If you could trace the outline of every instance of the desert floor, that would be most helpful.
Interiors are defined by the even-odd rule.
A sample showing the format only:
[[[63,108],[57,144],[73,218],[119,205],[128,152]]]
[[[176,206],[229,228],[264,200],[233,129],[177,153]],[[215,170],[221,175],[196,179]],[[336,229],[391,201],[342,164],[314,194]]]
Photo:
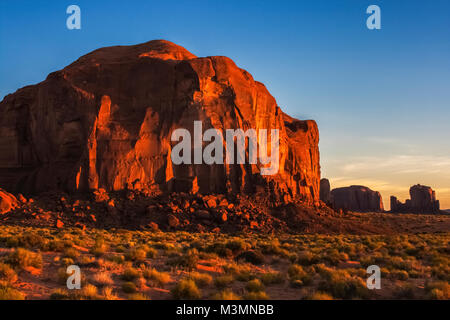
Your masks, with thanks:
[[[106,230],[96,229],[29,227],[14,225],[0,225],[0,299],[221,299],[225,300],[240,299],[450,299],[450,227],[450,215],[399,215],[370,213],[354,214],[351,218],[380,226],[389,225],[390,234],[378,235],[339,234],[329,235],[320,234],[204,233],[136,231],[115,229]],[[81,271],[81,290],[68,290],[66,285],[67,275],[66,270],[68,265],[78,265]],[[381,290],[368,290],[366,284],[368,265],[378,265],[381,269]]]

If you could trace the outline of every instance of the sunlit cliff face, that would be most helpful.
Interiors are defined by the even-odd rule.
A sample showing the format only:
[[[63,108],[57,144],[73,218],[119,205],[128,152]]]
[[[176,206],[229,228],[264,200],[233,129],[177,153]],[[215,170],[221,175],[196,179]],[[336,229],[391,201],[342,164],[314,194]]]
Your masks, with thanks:
[[[230,190],[237,192],[254,192],[258,187],[288,198],[298,196],[310,202],[318,201],[320,173],[317,124],[313,121],[299,121],[283,113],[264,85],[254,80],[248,72],[237,67],[231,59],[224,57],[198,58],[183,48],[167,41],[159,40],[135,46],[124,46],[99,49],[83,57],[64,69],[53,73],[42,83],[22,89],[4,99],[0,108],[0,168],[8,169],[0,172],[0,184],[13,191],[30,192],[57,189],[76,191],[103,188],[109,190],[151,188],[174,191],[224,192]],[[275,175],[261,175],[262,163],[175,164],[170,160],[174,145],[171,136],[175,129],[184,128],[193,133],[195,121],[201,122],[204,130],[213,128],[223,132],[232,129],[278,131],[279,157]]]

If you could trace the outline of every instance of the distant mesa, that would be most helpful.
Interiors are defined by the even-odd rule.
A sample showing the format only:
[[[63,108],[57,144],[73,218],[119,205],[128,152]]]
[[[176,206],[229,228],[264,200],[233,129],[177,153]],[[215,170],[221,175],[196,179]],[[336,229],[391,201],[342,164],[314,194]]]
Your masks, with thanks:
[[[382,198],[381,194],[377,191],[374,191],[369,188],[364,186],[352,185],[352,186],[333,189],[331,192],[331,201],[333,209],[340,209],[359,212],[383,212],[384,210]]]
[[[325,178],[324,178],[320,180],[320,200],[327,204],[331,204],[331,189],[329,180]]]
[[[436,199],[435,191],[431,187],[418,184],[410,187],[410,199],[407,199],[405,203],[400,202],[395,196],[391,196],[390,200],[391,204],[391,212],[402,213],[440,213],[440,207],[439,200]]]

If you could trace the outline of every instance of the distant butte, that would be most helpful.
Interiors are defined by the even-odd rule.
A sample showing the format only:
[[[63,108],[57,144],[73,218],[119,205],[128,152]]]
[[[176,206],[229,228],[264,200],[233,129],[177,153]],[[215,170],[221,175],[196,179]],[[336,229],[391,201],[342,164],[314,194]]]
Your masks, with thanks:
[[[390,203],[391,201],[391,212],[416,213],[440,213],[440,207],[439,200],[436,199],[436,195],[434,189],[433,191],[431,187],[418,184],[410,187],[410,199],[407,199],[405,203],[400,202],[395,196],[391,196]]]

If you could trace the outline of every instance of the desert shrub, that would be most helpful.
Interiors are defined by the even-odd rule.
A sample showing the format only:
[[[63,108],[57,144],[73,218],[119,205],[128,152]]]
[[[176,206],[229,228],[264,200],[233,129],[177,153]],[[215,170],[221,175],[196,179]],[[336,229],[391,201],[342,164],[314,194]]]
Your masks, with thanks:
[[[401,280],[407,280],[409,277],[409,275],[407,271],[403,270],[391,270],[390,273],[390,278]]]
[[[274,239],[274,240],[269,241],[261,244],[261,249],[264,254],[279,254],[282,250],[281,246],[280,248],[280,243],[278,239]]]
[[[291,265],[288,270],[288,274],[291,279],[300,279],[306,275],[307,275],[302,266],[293,264],[295,265]]]
[[[65,247],[65,243],[63,241],[59,240],[50,240],[47,245],[46,250],[50,251],[61,252],[63,251]]]
[[[263,263],[264,262],[264,258],[263,254],[258,251],[250,250],[243,252],[236,257],[237,260],[243,260],[247,262],[251,263],[255,265],[259,265]]]
[[[94,245],[90,250],[90,251],[94,256],[99,257],[103,255],[107,252],[108,248],[108,246],[103,238],[99,237],[100,238],[97,238]]]
[[[265,285],[269,285],[278,284],[284,283],[285,279],[284,275],[282,273],[278,272],[269,272],[261,275],[260,279]]]
[[[191,279],[195,282],[197,286],[201,287],[205,287],[211,284],[213,280],[212,281],[212,277],[209,274],[203,273],[194,272],[190,274],[189,277]]]
[[[122,245],[119,245],[115,247],[115,252],[118,253],[125,253],[127,249],[126,248],[126,247]]]
[[[171,265],[184,268],[188,270],[192,270],[196,268],[199,259],[198,252],[196,249],[189,249],[185,254],[181,255],[176,255],[176,256],[169,259],[167,263]]]
[[[307,300],[333,300],[333,298],[332,296],[328,294],[323,292],[318,291],[306,297]]]
[[[147,296],[141,293],[132,293],[127,296],[128,300],[150,300]]]
[[[61,260],[61,265],[65,266],[69,266],[74,264],[75,263],[73,259],[71,258],[64,258],[62,259]]]
[[[66,285],[67,281],[67,280],[69,276],[66,271],[66,268],[59,268],[56,273],[57,278],[57,282],[62,285]]]
[[[3,282],[5,285],[10,284],[16,282],[18,277],[16,273],[8,264],[0,263],[0,286]]]
[[[126,252],[125,257],[126,260],[136,262],[142,262],[146,260],[147,254],[145,250],[141,248],[131,248]]]
[[[75,260],[80,256],[80,252],[74,248],[66,248],[64,251],[63,256],[64,258],[68,258],[74,260]]]
[[[238,238],[234,238],[236,239],[228,240],[225,244],[225,248],[229,249],[235,254],[242,251],[249,250],[251,247],[251,245],[247,243],[242,239]]]
[[[334,266],[338,265],[341,261],[345,261],[348,260],[348,256],[347,254],[343,252],[339,252],[338,250],[334,249],[328,251],[323,255],[322,260],[329,263],[329,264]]]
[[[93,281],[98,285],[104,286],[111,285],[114,283],[109,273],[105,272],[99,272],[95,274],[94,274],[92,278]]]
[[[259,292],[248,292],[244,297],[244,299],[249,300],[268,300],[269,298],[269,297],[266,292],[262,291],[257,291]]]
[[[193,280],[185,279],[184,279],[177,283],[177,284],[172,290],[171,292],[175,300],[176,299],[185,299],[189,300],[196,299],[200,299],[201,297],[201,292]]]
[[[233,256],[233,251],[229,248],[227,248],[225,243],[219,242],[215,242],[215,243],[208,245],[205,249],[205,251],[211,253],[215,253],[219,256],[225,258],[229,258]]]
[[[203,260],[216,260],[218,259],[218,255],[216,253],[212,252],[199,252],[199,258]]]
[[[46,239],[36,233],[26,232],[25,234],[18,236],[11,237],[7,239],[6,244],[9,247],[13,248],[20,247],[29,249],[36,248],[42,249],[46,247],[47,241]]]
[[[117,255],[110,254],[112,255],[107,255],[105,259],[109,261],[113,262],[117,264],[121,264],[125,262],[125,258],[124,255]]]
[[[86,299],[91,300],[98,299],[98,288],[91,284],[87,284],[83,286],[82,286],[81,290],[78,290],[80,291],[75,293],[75,294],[80,296],[81,299]]]
[[[434,281],[426,284],[425,289],[427,293],[427,297],[430,299],[441,300],[449,300],[450,298],[450,285],[448,282],[442,281]]]
[[[136,283],[130,282],[124,282],[122,285],[122,290],[126,293],[133,293],[137,292],[137,288],[135,284]]]
[[[300,252],[297,256],[297,264],[304,266],[307,266],[315,264],[319,262],[319,256],[315,255],[312,253],[308,251],[302,251],[304,252]]]
[[[343,299],[366,298],[368,295],[368,290],[365,283],[362,279],[355,277],[351,277],[346,271],[342,270],[335,270],[331,272],[324,275],[325,281],[322,281],[319,285],[319,290],[325,291],[330,293],[336,298]]]
[[[6,286],[0,285],[0,300],[25,300],[25,296],[19,291],[15,289],[8,286]]]
[[[248,265],[239,265],[235,263],[230,263],[232,264],[228,264],[223,267],[224,271],[228,274],[232,274],[235,278],[235,279],[239,281],[246,282],[253,279],[257,277],[255,273],[253,272],[251,267]]]
[[[294,264],[289,267],[288,272],[289,277],[291,281],[291,285],[294,287],[298,287],[306,285],[309,285],[312,281],[312,276],[310,272],[306,272],[303,267],[299,265]]]
[[[101,294],[103,300],[116,300],[120,299],[114,294],[113,288],[109,287],[104,287]]]
[[[69,299],[69,295],[67,291],[62,289],[55,289],[50,295],[50,299],[53,300],[62,300]]]
[[[215,300],[241,300],[241,297],[232,291],[228,289],[219,292],[213,295],[212,299]]]
[[[146,251],[146,254],[147,258],[153,259],[157,257],[158,253],[158,250],[157,250],[153,248],[149,247]]]
[[[262,291],[265,289],[263,283],[258,279],[252,279],[254,280],[250,280],[246,285],[246,289],[250,292],[255,292]]]
[[[217,288],[224,288],[234,282],[234,277],[231,275],[221,275],[223,276],[219,276],[214,279],[214,283]]]
[[[132,281],[137,279],[141,276],[140,271],[134,268],[130,267],[126,269],[125,269],[121,277],[122,277],[123,280],[128,281]]]
[[[9,255],[7,259],[7,263],[14,267],[21,268],[33,267],[38,269],[42,268],[42,256],[40,253],[36,253],[22,248],[17,248],[11,253]]]
[[[143,274],[144,278],[145,278],[152,281],[158,285],[159,285],[163,286],[171,281],[171,277],[169,273],[165,272],[160,272],[153,268],[152,269],[148,269],[144,270]]]

